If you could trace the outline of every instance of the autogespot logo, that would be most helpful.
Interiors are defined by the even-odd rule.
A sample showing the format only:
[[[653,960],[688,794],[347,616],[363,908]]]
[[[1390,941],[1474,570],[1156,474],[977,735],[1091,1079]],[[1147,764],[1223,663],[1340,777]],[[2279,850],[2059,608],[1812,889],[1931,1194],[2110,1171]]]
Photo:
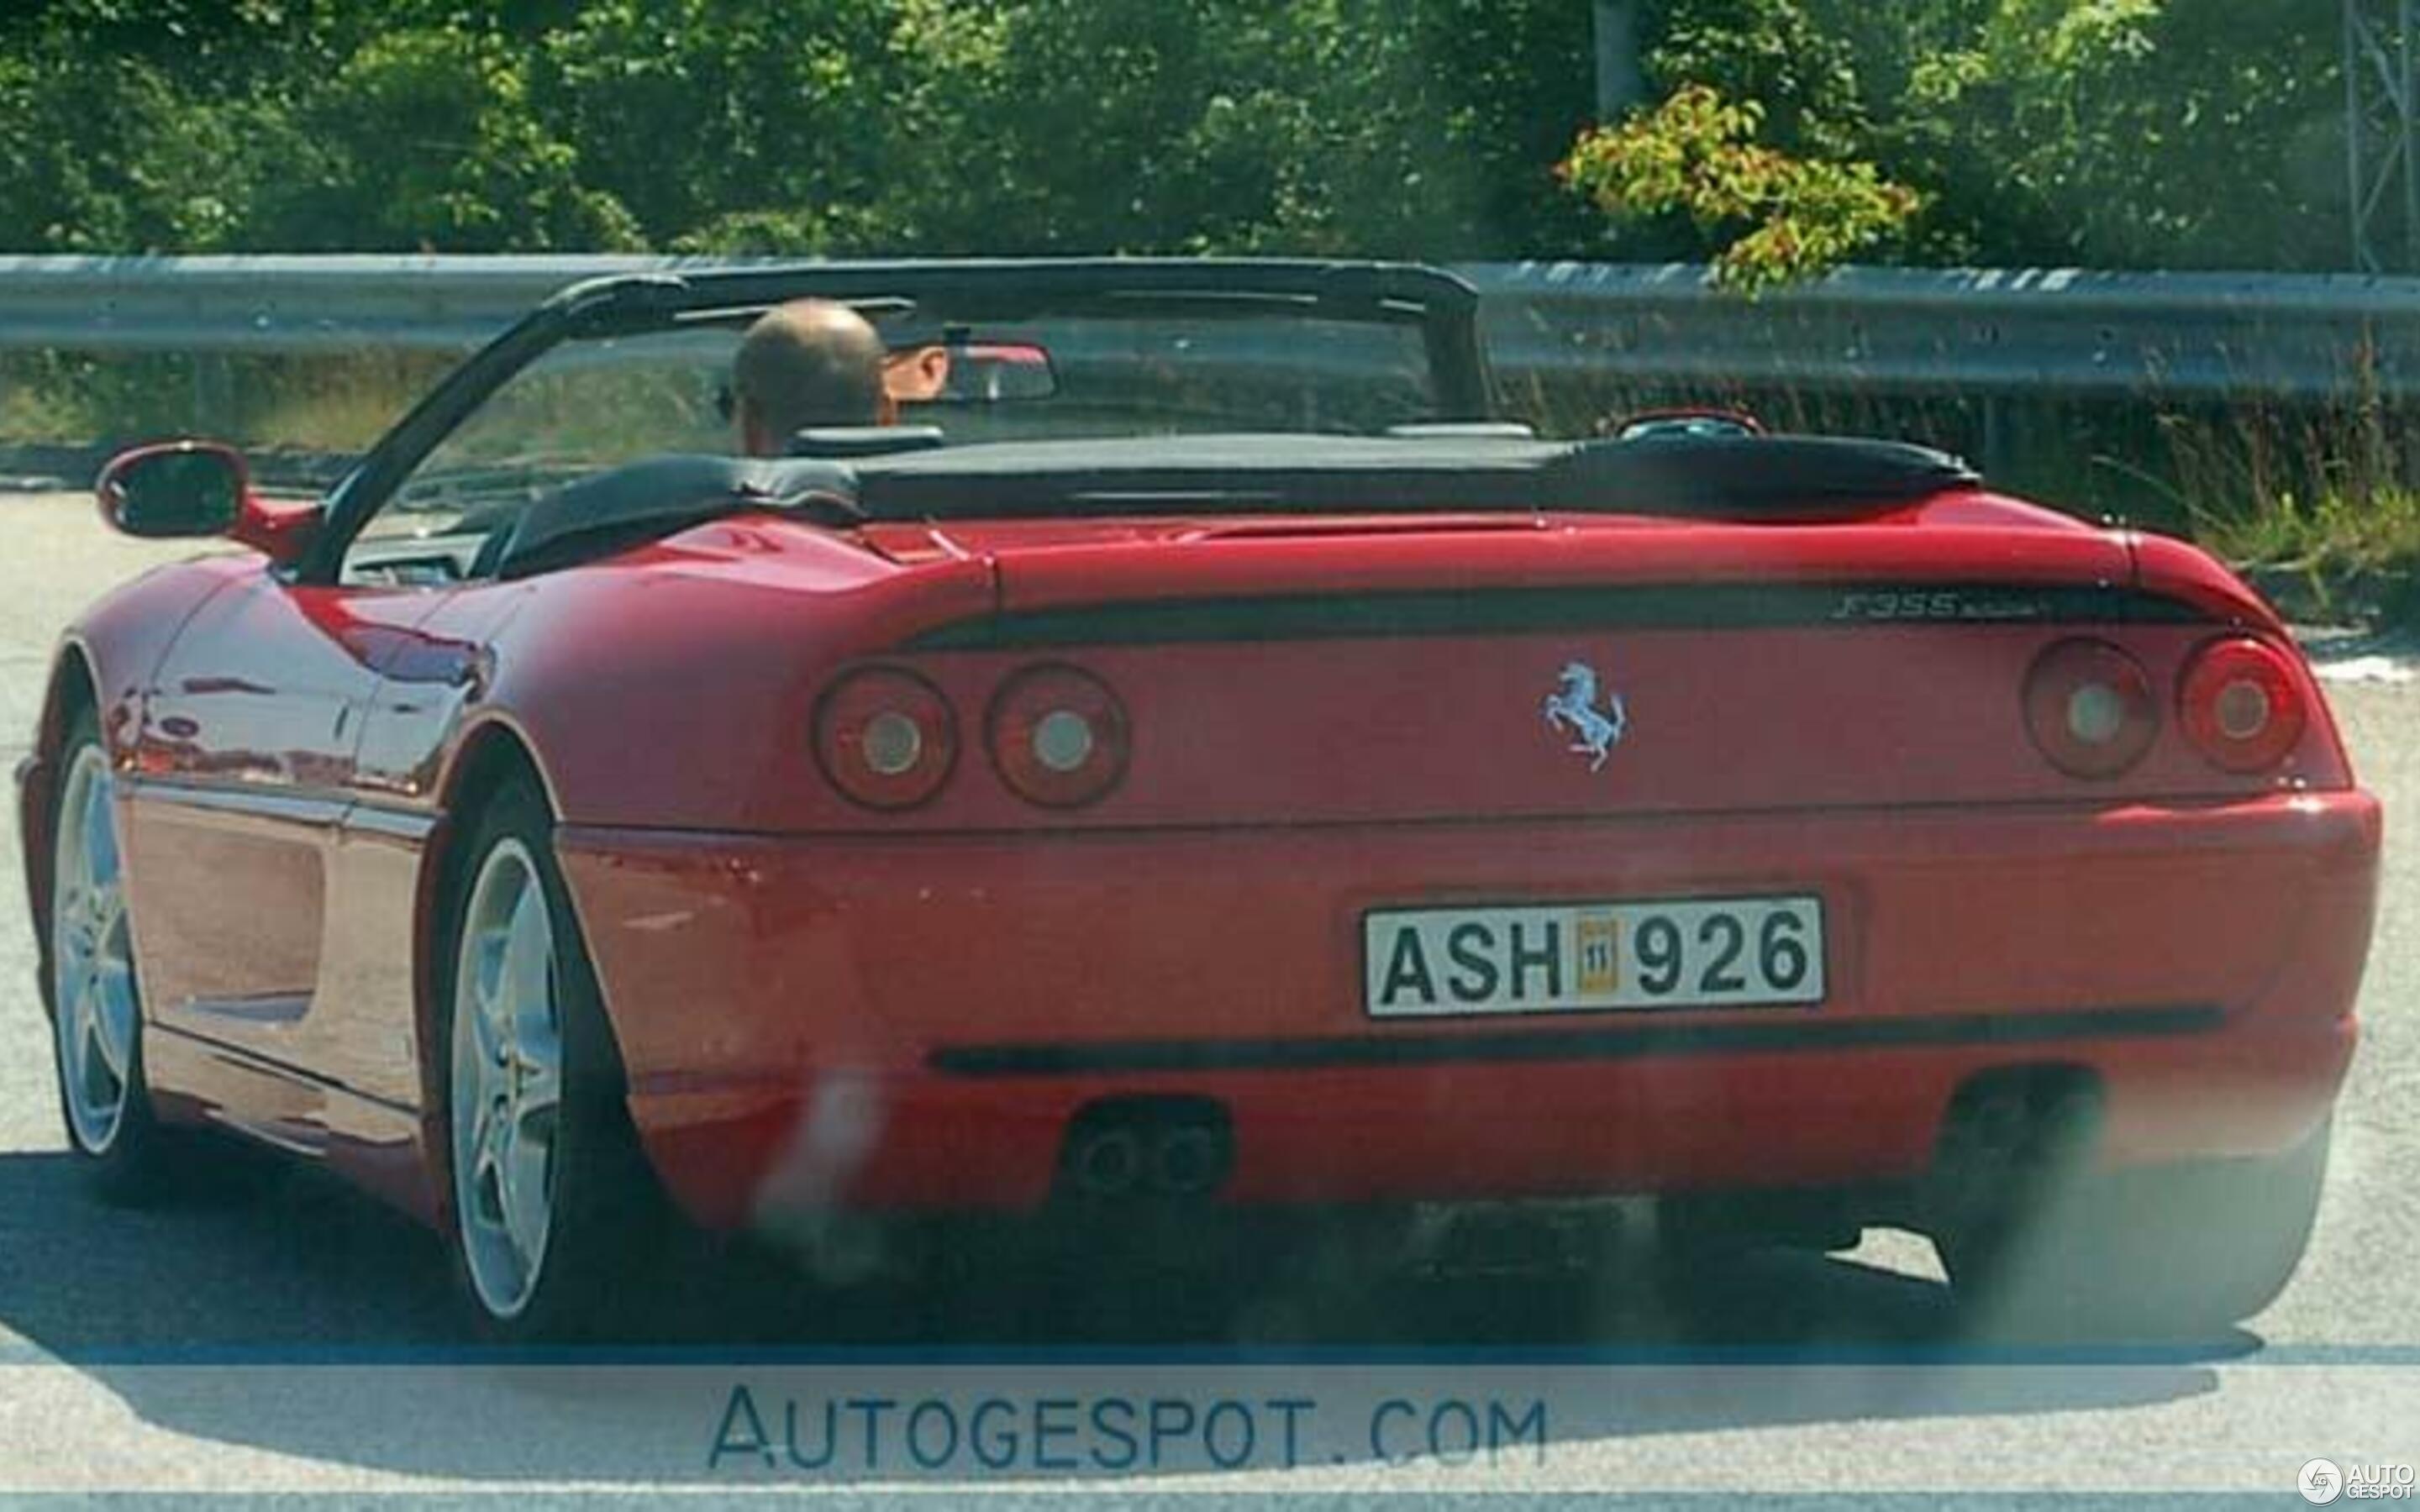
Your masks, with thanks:
[[[2308,1503],[2323,1505],[2339,1500],[2411,1500],[2414,1495],[2415,1473],[2410,1464],[2352,1465],[2348,1471],[2328,1458],[2312,1458],[2303,1466],[2297,1479],[2298,1489]]]

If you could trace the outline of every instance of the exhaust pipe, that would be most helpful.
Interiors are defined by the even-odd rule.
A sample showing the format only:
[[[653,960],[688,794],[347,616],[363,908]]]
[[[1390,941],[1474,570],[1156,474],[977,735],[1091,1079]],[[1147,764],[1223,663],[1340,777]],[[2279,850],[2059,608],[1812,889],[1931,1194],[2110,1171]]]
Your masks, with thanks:
[[[1154,1189],[1160,1195],[1178,1196],[1201,1196],[1210,1191],[1223,1176],[1225,1162],[1222,1142],[1211,1127],[1201,1125],[1181,1125],[1161,1131],[1152,1149],[1151,1175]]]
[[[2029,1210],[2052,1198],[2086,1165],[2100,1129],[2100,1085],[2087,1071],[2058,1065],[2002,1067],[1979,1073],[1958,1089],[1939,1131],[1924,1204],[1935,1223],[1953,1228],[1987,1223]]]
[[[1144,1096],[1103,1100],[1082,1107],[1070,1121],[1061,1158],[1061,1187],[1070,1196],[1090,1202],[1205,1197],[1224,1182],[1233,1161],[1233,1142],[1226,1108],[1209,1098]]]
[[[1067,1170],[1076,1190],[1083,1196],[1096,1200],[1114,1200],[1133,1196],[1147,1169],[1142,1141],[1129,1129],[1111,1128],[1070,1140]]]

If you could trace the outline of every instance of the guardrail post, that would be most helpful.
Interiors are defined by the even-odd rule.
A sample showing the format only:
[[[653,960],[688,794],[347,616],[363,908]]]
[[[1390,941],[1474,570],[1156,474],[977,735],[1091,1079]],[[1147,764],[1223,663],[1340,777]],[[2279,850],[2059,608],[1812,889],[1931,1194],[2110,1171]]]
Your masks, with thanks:
[[[224,353],[197,353],[192,360],[192,405],[189,428],[194,435],[235,439],[236,424],[232,359]]]
[[[1981,401],[1981,422],[1980,455],[1976,460],[1986,476],[1998,477],[2007,472],[2014,448],[2012,423],[2006,397],[1996,393],[1984,395]]]

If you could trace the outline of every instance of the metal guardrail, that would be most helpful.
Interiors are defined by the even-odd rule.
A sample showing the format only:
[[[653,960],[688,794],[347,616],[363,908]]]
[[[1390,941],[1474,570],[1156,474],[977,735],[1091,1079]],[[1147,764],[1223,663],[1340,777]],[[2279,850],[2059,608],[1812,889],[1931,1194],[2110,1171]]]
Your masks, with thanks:
[[[1505,371],[1561,376],[1585,368],[1647,380],[1931,393],[2218,400],[2239,398],[2420,400],[2420,279],[2342,275],[2129,273],[2077,270],[1850,270],[1753,301],[1711,291],[1697,268],[1533,263],[1469,268],[1492,305],[1492,344]]]
[[[1586,376],[1641,383],[1986,395],[2420,402],[2420,279],[2364,276],[1851,269],[1753,301],[1712,290],[1699,267],[1515,262],[1458,267],[1482,289],[1491,350],[1501,375],[1564,382]],[[562,284],[604,273],[730,265],[730,260],[634,257],[325,255],[157,258],[0,257],[0,348],[217,354],[468,349]]]

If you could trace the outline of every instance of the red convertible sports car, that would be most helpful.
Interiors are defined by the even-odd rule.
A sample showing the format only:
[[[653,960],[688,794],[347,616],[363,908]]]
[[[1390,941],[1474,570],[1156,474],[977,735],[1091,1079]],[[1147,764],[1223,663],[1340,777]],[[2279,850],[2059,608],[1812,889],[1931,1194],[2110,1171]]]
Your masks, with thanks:
[[[1595,440],[1548,440],[1496,417],[1471,288],[1443,272],[1398,265],[1125,260],[827,266],[617,277],[566,288],[469,360],[318,502],[263,498],[228,449],[184,441],[121,455],[99,486],[117,529],[240,543],[121,587],[66,634],[22,787],[22,834],[70,1136],[108,1193],[156,1185],[178,1126],[217,1126],[330,1165],[448,1234],[476,1316],[506,1337],[563,1335],[614,1304],[622,1258],[659,1208],[714,1230],[845,1216],[1276,1211],[1652,1195],[1672,1245],[1847,1244],[1869,1223],[1930,1233],[1961,1296],[2015,1312],[2202,1328],[2258,1311],[2290,1275],[2312,1225],[2371,924],[2380,830],[2303,657],[2270,608],[2202,552],[2006,497],[1946,454],[1891,442],[1770,435],[1717,414],[1660,414]],[[787,457],[735,459],[712,401],[740,328],[771,304],[808,295],[852,303],[925,363],[924,424],[800,433]]]

